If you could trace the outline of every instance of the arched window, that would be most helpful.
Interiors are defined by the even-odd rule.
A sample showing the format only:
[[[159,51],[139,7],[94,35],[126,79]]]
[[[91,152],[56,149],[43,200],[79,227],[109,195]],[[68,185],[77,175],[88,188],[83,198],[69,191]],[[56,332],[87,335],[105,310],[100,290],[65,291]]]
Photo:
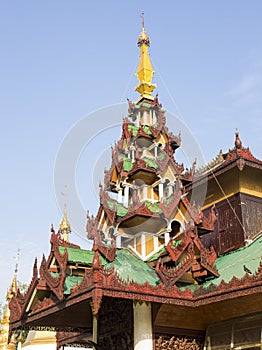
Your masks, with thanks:
[[[181,226],[179,222],[175,220],[171,223],[171,227],[170,238],[172,238],[176,236],[180,233],[180,228]]]

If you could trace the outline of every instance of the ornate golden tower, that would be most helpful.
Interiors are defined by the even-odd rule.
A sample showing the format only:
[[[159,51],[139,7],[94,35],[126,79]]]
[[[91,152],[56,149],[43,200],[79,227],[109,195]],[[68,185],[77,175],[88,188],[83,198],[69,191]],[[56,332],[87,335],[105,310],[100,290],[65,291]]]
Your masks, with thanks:
[[[0,350],[12,350],[16,349],[16,343],[14,337],[14,335],[12,336],[10,342],[8,343],[9,332],[10,318],[10,313],[9,304],[11,300],[17,293],[18,288],[17,285],[17,264],[16,266],[15,273],[11,284],[6,296],[6,301],[7,301],[1,321],[0,342]]]

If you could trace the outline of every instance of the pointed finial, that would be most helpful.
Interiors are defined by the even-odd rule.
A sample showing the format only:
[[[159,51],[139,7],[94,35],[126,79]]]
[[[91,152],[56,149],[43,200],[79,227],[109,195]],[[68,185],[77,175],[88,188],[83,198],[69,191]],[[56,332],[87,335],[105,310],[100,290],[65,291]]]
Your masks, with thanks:
[[[20,258],[20,248],[18,248],[16,256],[14,258],[15,262],[16,260],[15,267],[15,273],[17,276],[18,269],[18,265]]]
[[[66,203],[64,203],[64,210],[63,217],[60,224],[59,230],[62,235],[62,240],[66,242],[69,242],[68,235],[71,231],[71,227],[67,216],[66,205]],[[61,193],[65,198],[67,195],[66,191]],[[65,187],[65,191],[67,187],[67,185],[66,184]]]
[[[223,153],[222,149],[220,149],[218,157],[218,161],[221,162],[225,161],[224,160]]]
[[[51,233],[55,233],[54,225],[52,224],[51,223],[50,231]]]
[[[142,12],[140,16],[140,17],[142,20],[142,30],[144,30],[144,12],[142,9]]]
[[[63,241],[68,242],[69,242],[68,235],[71,231],[71,227],[69,221],[67,217],[66,206],[66,204],[64,204],[64,212],[63,217],[61,221],[59,229],[62,236]]]
[[[142,31],[138,39],[137,43],[140,49],[140,57],[136,75],[139,81],[139,83],[135,90],[140,93],[140,97],[137,102],[137,103],[144,99],[154,100],[154,97],[152,95],[152,91],[155,89],[156,85],[152,83],[154,73],[149,56],[148,49],[150,45],[150,40],[146,33],[144,26],[144,11],[140,17],[142,18]]]
[[[6,296],[7,301],[10,301],[14,295],[16,295],[18,290],[17,279],[18,265],[20,258],[20,248],[18,248],[16,256],[14,257],[15,263],[15,267],[13,279]]]
[[[242,147],[242,143],[239,137],[239,132],[237,128],[236,127],[235,136],[235,148],[237,149],[241,149]]]

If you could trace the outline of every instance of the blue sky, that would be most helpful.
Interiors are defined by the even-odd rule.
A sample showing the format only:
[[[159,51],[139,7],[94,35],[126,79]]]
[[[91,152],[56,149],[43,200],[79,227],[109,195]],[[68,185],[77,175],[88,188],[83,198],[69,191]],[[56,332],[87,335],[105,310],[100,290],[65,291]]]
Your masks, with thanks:
[[[135,101],[138,95],[133,91],[137,83],[134,75],[139,57],[136,41],[141,30],[140,12],[145,10],[145,26],[151,41],[150,53],[155,72],[154,81],[158,86],[159,98],[165,109],[175,114],[187,125],[208,160],[217,155],[221,147],[224,151],[233,146],[235,127],[239,129],[243,145],[249,146],[255,156],[262,159],[261,142],[262,118],[262,25],[261,21],[262,5],[261,0],[179,1],[106,1],[4,1],[0,2],[0,34],[1,56],[0,64],[1,172],[1,190],[0,205],[1,221],[0,264],[1,279],[0,300],[3,299],[13,274],[16,251],[21,248],[18,277],[23,282],[29,283],[34,256],[41,260],[42,253],[48,254],[51,222],[57,229],[61,218],[53,183],[55,160],[60,145],[70,129],[83,117],[103,107],[125,102],[126,96]],[[89,174],[103,153],[120,135],[120,126],[108,130],[106,134],[91,140],[87,147],[93,154],[82,152],[76,170],[77,187],[84,207],[95,213],[97,202],[92,178]],[[79,212],[79,222],[83,222],[83,230],[77,234],[73,233],[70,239],[86,247],[84,217]],[[70,192],[68,187],[68,214],[70,219]],[[123,115],[118,116],[120,124]]]

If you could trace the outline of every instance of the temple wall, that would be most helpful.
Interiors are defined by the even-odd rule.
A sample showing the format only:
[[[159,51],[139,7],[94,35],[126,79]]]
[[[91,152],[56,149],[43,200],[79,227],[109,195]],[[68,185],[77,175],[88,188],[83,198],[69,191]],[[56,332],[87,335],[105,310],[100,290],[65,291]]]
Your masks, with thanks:
[[[102,300],[101,307],[99,311],[98,322],[98,345],[99,349],[108,350],[117,350],[121,349],[126,350],[133,350],[133,304],[132,300],[118,299],[106,298],[105,296]]]
[[[207,330],[204,349],[205,350],[244,349],[260,350],[262,346],[262,313],[254,315],[251,315],[239,318],[210,325]]]
[[[215,224],[215,228],[214,232],[209,233],[201,237],[202,242],[207,248],[212,244],[219,255],[235,249],[245,246],[247,241],[253,239],[261,232],[262,222],[262,198],[257,197],[242,193],[238,193],[215,204],[215,207],[217,215],[217,221]],[[206,217],[211,208],[211,206],[203,211]]]

